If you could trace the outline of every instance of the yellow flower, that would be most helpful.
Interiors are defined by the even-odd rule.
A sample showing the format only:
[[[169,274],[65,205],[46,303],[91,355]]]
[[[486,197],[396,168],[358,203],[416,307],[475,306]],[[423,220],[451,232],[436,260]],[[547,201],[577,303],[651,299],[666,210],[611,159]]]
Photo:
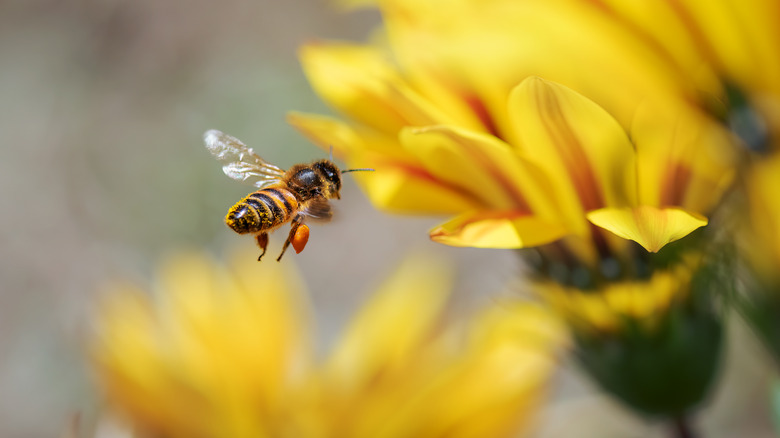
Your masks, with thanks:
[[[386,41],[367,46],[343,43],[315,43],[301,49],[301,60],[315,92],[350,121],[297,113],[290,114],[288,121],[322,147],[332,145],[353,165],[374,167],[378,172],[356,176],[376,206],[395,212],[454,215],[451,219],[431,231],[432,239],[449,245],[497,248],[535,247],[562,239],[576,257],[593,267],[606,253],[618,256],[629,248],[625,239],[634,240],[652,252],[704,225],[731,176],[725,153],[730,135],[667,91],[653,100],[642,99],[647,90],[665,90],[676,76],[658,77],[654,68],[649,73],[625,75],[624,61],[614,62],[624,48],[640,50],[643,42],[615,24],[600,32],[580,33],[590,25],[576,22],[584,6],[559,10],[538,1],[419,1],[378,1],[385,20]],[[585,48],[574,59],[585,59],[588,53],[602,62],[601,68],[616,67],[609,75],[590,75],[579,81],[586,67],[572,67],[573,46],[562,51],[573,38]],[[646,49],[629,52],[628,59],[647,65]],[[537,41],[533,29],[555,39],[554,48],[548,40]],[[664,104],[661,116],[655,109]]]
[[[199,253],[177,257],[162,267],[155,295],[124,286],[108,295],[97,320],[97,334],[91,350],[106,397],[144,436],[165,437],[455,437],[510,436],[526,428],[554,370],[555,350],[564,340],[563,330],[549,314],[528,304],[513,304],[480,312],[468,327],[444,326],[443,314],[450,283],[446,268],[428,259],[408,259],[356,316],[335,346],[320,361],[313,352],[310,319],[303,294],[287,264],[255,263],[252,257],[238,257],[227,266],[218,265]]]

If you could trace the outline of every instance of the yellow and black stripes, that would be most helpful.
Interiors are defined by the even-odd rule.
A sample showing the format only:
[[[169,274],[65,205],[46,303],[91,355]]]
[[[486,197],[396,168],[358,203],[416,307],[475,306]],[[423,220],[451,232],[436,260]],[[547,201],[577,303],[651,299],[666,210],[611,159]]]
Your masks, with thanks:
[[[298,207],[298,202],[294,194],[288,190],[280,187],[269,187],[250,194],[235,205],[230,209],[225,219],[228,226],[239,234],[269,231],[287,222]]]

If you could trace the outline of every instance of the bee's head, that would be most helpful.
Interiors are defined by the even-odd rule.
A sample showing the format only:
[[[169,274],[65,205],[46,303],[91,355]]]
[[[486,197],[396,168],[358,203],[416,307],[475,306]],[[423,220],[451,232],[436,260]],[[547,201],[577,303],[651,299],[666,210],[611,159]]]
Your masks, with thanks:
[[[324,184],[330,198],[339,198],[339,193],[341,186],[341,173],[337,166],[332,161],[323,159],[314,163],[312,167],[316,170],[323,179]]]

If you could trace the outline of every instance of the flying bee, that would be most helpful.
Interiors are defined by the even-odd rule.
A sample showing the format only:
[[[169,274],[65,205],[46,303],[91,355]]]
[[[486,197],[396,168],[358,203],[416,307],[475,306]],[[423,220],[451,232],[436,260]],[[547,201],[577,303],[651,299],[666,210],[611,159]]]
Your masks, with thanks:
[[[265,161],[238,139],[217,130],[209,130],[204,135],[205,146],[218,161],[223,162],[223,172],[232,179],[254,185],[258,190],[246,196],[229,209],[224,221],[231,229],[240,234],[253,234],[261,251],[258,261],[265,255],[268,243],[268,234],[290,221],[291,228],[277,261],[281,260],[290,243],[298,254],[304,249],[309,237],[309,228],[304,222],[307,218],[323,221],[330,220],[332,213],[328,199],[340,199],[341,174],[354,171],[370,171],[374,169],[357,169],[339,170],[332,159],[322,159],[309,164],[298,164],[285,171]]]

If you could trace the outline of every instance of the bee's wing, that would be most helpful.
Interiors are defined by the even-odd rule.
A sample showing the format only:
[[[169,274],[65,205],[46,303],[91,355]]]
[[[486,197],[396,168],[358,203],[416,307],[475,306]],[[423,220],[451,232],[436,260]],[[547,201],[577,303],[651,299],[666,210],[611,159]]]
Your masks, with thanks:
[[[282,169],[267,162],[253,152],[254,151],[236,138],[216,130],[209,130],[204,135],[205,146],[214,157],[223,164],[223,170],[226,175],[235,180],[247,183],[262,188],[280,180],[285,173]]]
[[[310,201],[308,205],[300,211],[310,219],[324,222],[329,221],[332,217],[332,210],[328,200],[323,197],[319,197]]]

